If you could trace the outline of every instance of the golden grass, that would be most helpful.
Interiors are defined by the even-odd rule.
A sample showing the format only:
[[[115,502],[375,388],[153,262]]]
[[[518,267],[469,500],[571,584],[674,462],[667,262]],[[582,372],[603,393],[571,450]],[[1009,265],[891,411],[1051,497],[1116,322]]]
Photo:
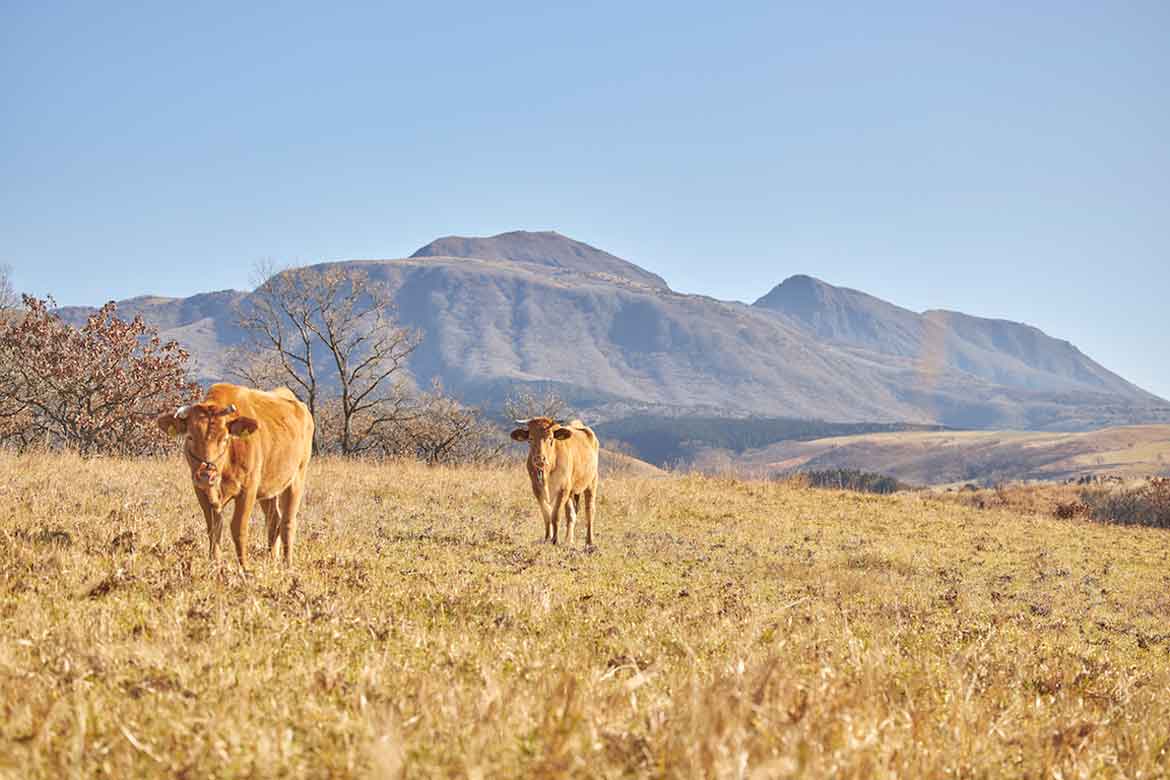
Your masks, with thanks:
[[[205,532],[180,461],[84,461],[72,456],[0,457],[0,777],[73,777],[618,776],[743,777],[1154,777],[1170,772],[1170,537],[1165,532],[1049,519],[1006,510],[977,510],[922,494],[876,497],[706,477],[614,477],[602,483],[596,554],[540,544],[540,523],[520,470],[317,462],[313,467],[295,573],[258,559],[247,582],[205,561]]]
[[[1031,483],[1012,483],[991,488],[951,490],[947,492],[936,491],[935,495],[941,500],[952,502],[979,509],[992,509],[1012,512],[1017,514],[1057,516],[1059,507],[1078,503],[1087,486],[1063,483],[1037,482]],[[1101,489],[1096,486],[1089,486],[1094,489]]]

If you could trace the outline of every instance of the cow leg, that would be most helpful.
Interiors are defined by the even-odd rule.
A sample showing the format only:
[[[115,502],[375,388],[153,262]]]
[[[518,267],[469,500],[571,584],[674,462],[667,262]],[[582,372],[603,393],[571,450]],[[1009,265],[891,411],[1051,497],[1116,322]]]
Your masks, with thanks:
[[[291,567],[293,547],[296,531],[297,517],[304,492],[304,478],[296,481],[280,495],[280,513],[282,517],[280,532],[283,545],[283,559],[286,567]]]
[[[538,506],[542,520],[544,524],[544,542],[552,541],[553,535],[553,525],[555,521],[551,516],[551,508],[543,496],[537,495]]]
[[[259,502],[265,516],[268,548],[268,554],[270,558],[274,558],[281,528],[281,515],[277,503],[277,498],[259,500]]]
[[[574,496],[565,501],[564,505],[564,509],[566,532],[566,545],[572,545],[575,539],[576,511],[576,507],[579,500],[579,496]]]
[[[591,485],[584,492],[585,508],[586,530],[586,546],[591,546],[594,544],[593,537],[593,525],[596,506],[597,480],[595,479]]]
[[[552,536],[551,541],[554,545],[558,543],[558,529],[559,521],[567,496],[567,491],[563,490],[558,491],[553,501],[550,516],[552,528]]]
[[[233,514],[231,526],[232,536],[241,570],[247,571],[249,522],[256,499],[255,489],[238,493],[234,501]]]
[[[214,562],[218,557],[218,551],[222,533],[222,510],[213,506],[205,493],[201,490],[196,489],[195,493],[205,518],[209,542],[209,559]]]

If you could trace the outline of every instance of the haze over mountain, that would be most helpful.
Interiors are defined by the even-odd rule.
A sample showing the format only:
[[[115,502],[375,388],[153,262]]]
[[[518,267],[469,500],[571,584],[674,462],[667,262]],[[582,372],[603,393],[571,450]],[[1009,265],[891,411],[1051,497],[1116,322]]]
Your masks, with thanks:
[[[424,343],[411,358],[410,369],[421,383],[438,375],[447,388],[474,402],[496,402],[518,384],[550,384],[596,417],[611,417],[636,409],[752,414],[848,421],[899,421],[969,427],[1077,430],[1111,424],[1170,421],[1170,404],[1123,380],[1066,343],[1027,325],[936,310],[919,314],[853,290],[835,287],[808,276],[792,276],[752,305],[672,292],[663,279],[625,260],[556,233],[515,231],[488,238],[441,237],[404,259],[348,261],[393,290],[401,322],[424,331]],[[229,290],[181,299],[134,298],[119,305],[123,314],[140,314],[191,349],[204,381],[223,377],[223,349],[242,340],[232,310],[249,294]],[[63,309],[66,317],[79,322],[87,309]]]

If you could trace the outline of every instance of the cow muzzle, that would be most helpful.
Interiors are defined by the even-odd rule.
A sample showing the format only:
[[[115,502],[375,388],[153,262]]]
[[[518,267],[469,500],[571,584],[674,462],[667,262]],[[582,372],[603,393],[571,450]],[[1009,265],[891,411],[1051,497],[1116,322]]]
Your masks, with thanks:
[[[198,484],[205,486],[212,486],[216,484],[220,481],[220,470],[218,466],[215,462],[202,459],[196,456],[187,448],[186,453],[191,462],[193,479]]]

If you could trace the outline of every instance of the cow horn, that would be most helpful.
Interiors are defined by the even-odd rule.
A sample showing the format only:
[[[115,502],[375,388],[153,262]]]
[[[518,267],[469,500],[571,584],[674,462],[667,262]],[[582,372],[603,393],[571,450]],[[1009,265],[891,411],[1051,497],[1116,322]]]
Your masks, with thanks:
[[[528,419],[516,419],[514,420],[515,424],[524,426],[525,425],[529,425],[527,424],[531,421]]]
[[[190,405],[182,405],[175,410],[174,416],[176,419],[185,420],[190,412]]]

